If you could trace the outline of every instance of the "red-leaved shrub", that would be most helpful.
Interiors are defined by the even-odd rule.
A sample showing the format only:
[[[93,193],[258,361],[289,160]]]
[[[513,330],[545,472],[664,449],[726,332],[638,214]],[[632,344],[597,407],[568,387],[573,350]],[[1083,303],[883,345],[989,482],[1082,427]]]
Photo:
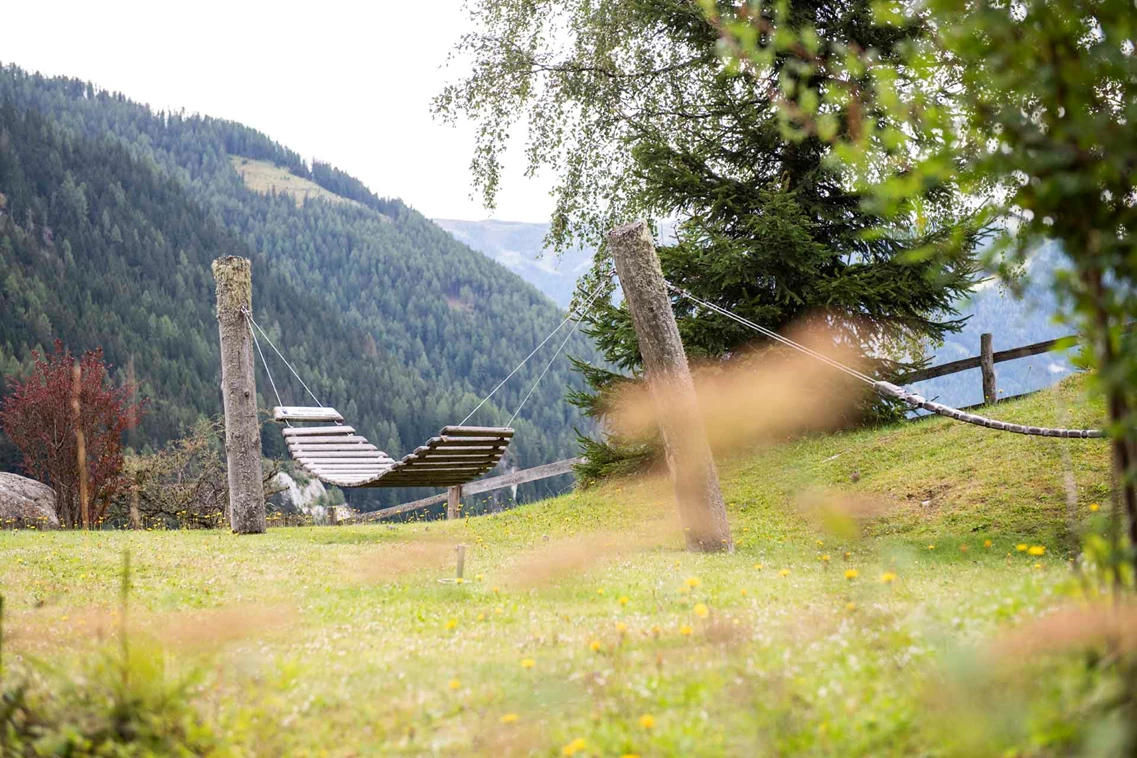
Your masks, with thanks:
[[[33,353],[34,365],[31,375],[24,381],[11,381],[12,392],[0,403],[0,427],[21,453],[25,473],[54,488],[59,525],[67,529],[83,525],[79,493],[80,470],[77,452],[76,424],[72,402],[74,391],[73,369],[75,360],[58,339],[50,356]],[[100,523],[113,496],[128,484],[123,475],[122,439],[125,431],[137,425],[143,409],[142,404],[134,401],[135,392],[132,386],[112,387],[101,349],[85,353],[80,360],[80,427],[84,433],[90,519],[92,524]]]

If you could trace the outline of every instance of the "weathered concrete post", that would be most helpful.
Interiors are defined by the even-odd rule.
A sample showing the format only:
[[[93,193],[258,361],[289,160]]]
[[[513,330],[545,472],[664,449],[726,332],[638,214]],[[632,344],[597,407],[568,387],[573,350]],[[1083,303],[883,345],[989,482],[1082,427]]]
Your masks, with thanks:
[[[462,491],[462,485],[456,485],[448,488],[447,497],[447,519],[450,520],[460,518]]]
[[[981,337],[980,354],[980,367],[982,375],[982,386],[985,405],[991,405],[996,403],[998,399],[997,395],[996,376],[994,366],[993,337],[992,333],[982,333]]]
[[[251,268],[249,259],[231,256],[214,260],[212,268],[217,288],[217,314],[219,325],[222,372],[222,390],[225,420],[225,441],[229,495],[229,514],[232,531],[239,534],[264,533],[266,529],[266,515],[262,473],[260,428],[257,413],[252,335],[243,310],[251,308]]]
[[[643,220],[613,229],[608,236],[608,242],[633,322],[644,364],[646,377],[661,429],[668,467],[672,477],[681,521],[689,550],[705,552],[734,549],[716,470],[682,343],[650,232]]]

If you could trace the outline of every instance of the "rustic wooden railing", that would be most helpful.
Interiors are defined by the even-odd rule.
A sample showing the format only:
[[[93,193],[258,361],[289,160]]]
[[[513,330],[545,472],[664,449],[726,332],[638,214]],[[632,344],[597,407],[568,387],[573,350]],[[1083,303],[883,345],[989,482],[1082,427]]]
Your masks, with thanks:
[[[940,377],[975,368],[981,369],[984,400],[984,404],[992,404],[998,401],[996,377],[994,365],[1001,362],[1037,355],[1052,351],[1061,343],[1076,339],[1073,335],[1044,341],[1001,351],[993,351],[993,339],[991,333],[983,333],[980,340],[980,355],[949,362],[910,372],[898,378],[898,383],[907,384]]]
[[[538,466],[452,488],[447,492],[407,503],[367,513],[363,513],[340,523],[360,523],[374,521],[424,508],[444,502],[448,502],[448,517],[454,518],[458,515],[456,501],[465,497],[489,492],[570,473],[575,465],[581,463],[585,459],[577,457]]]

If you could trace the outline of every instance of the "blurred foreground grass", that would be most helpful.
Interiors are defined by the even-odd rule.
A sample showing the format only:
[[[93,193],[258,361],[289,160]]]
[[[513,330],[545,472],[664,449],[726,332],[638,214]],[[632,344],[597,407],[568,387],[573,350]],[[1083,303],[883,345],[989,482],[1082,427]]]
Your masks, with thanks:
[[[792,441],[719,464],[738,548],[732,555],[698,556],[683,551],[666,480],[625,480],[492,516],[446,523],[271,530],[266,536],[238,537],[219,532],[0,533],[0,589],[6,598],[5,661],[9,678],[34,670],[47,687],[86,676],[91,658],[116,644],[120,568],[124,551],[131,555],[130,635],[133,655],[158,662],[156,677],[196,671],[189,698],[204,724],[218,735],[218,752],[238,754],[762,755],[985,755],[1093,752],[1110,740],[1108,724],[1086,717],[1095,686],[1073,655],[1020,660],[990,644],[1064,602],[1080,532],[1108,492],[1108,455],[1103,442],[1024,438],[932,419],[882,429]],[[1083,403],[1081,383],[1073,379],[1053,390],[993,410],[1000,419],[1069,426],[1093,426],[1101,415]],[[455,544],[468,544],[465,583],[451,584]],[[1018,550],[1018,545],[1045,547],[1042,556]]]

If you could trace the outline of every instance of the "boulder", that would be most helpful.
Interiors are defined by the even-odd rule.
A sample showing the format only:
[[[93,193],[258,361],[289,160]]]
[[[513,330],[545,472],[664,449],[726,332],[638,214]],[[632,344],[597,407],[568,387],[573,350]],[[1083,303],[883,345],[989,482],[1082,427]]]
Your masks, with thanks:
[[[59,521],[56,513],[54,492],[50,487],[37,481],[11,473],[0,472],[0,528],[25,528],[52,529],[59,528]]]

